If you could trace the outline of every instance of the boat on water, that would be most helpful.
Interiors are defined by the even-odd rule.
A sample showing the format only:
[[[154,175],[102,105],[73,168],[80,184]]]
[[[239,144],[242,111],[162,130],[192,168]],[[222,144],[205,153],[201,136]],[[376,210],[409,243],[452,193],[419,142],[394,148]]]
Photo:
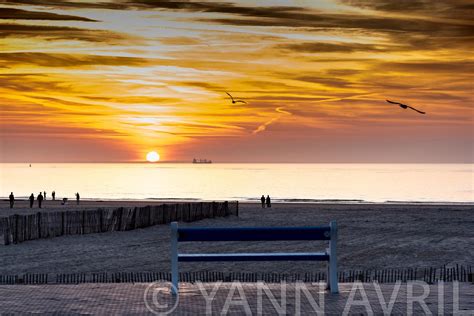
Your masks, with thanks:
[[[193,163],[198,164],[202,163],[204,164],[208,164],[212,163],[212,160],[203,159],[199,159],[193,158],[192,164]]]

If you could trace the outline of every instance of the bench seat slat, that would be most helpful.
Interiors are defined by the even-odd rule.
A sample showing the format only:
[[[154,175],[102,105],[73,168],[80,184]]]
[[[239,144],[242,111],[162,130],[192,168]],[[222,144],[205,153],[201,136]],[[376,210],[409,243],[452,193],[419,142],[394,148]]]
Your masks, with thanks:
[[[203,262],[226,261],[299,261],[329,261],[329,255],[324,252],[319,252],[317,253],[240,253],[232,254],[234,253],[216,254],[178,254],[178,261],[183,262],[193,262],[198,261]]]
[[[178,228],[178,242],[204,241],[280,241],[303,240],[330,240],[330,226],[320,226],[318,227],[256,227],[222,228]]]

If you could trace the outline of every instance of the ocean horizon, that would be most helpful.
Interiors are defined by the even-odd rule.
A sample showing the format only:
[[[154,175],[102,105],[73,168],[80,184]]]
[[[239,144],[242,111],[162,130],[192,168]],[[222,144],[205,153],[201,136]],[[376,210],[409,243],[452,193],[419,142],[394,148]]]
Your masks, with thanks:
[[[73,198],[76,192],[81,193],[81,199],[118,200],[224,200],[257,201],[262,194],[271,196],[274,202],[305,203],[474,203],[473,174],[474,164],[412,164],[402,163],[396,164],[380,163],[376,164],[364,163],[308,163],[304,164],[282,163],[218,163],[208,164],[172,163],[32,163],[30,168],[29,163],[1,163],[0,168],[1,173],[0,186],[0,198],[7,198],[10,192],[14,192],[16,198],[21,199],[45,190],[49,199],[54,189],[57,200],[64,197]]]

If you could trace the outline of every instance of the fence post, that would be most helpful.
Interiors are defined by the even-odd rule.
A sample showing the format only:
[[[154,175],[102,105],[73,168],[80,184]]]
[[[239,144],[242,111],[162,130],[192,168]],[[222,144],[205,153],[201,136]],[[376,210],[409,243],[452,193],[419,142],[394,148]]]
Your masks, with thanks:
[[[336,221],[331,221],[329,227],[330,225],[330,235],[329,256],[329,271],[328,280],[330,292],[335,294],[339,292],[338,289],[338,285],[337,274],[338,276],[337,267],[337,252],[336,248],[337,240],[337,226]]]
[[[179,285],[178,262],[178,223],[176,222],[172,222],[171,225],[171,250],[172,272],[172,293],[173,295],[177,295],[179,291]]]

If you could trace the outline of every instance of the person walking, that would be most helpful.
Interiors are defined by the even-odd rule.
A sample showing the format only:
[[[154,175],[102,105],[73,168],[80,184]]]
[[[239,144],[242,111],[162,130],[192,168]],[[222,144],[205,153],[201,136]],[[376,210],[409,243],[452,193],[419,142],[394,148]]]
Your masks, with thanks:
[[[41,191],[37,197],[38,204],[39,208],[42,208],[42,202],[44,198],[43,197],[42,192],[41,194]]]
[[[15,199],[12,191],[11,194],[9,196],[10,208],[13,208]]]
[[[43,196],[44,194],[44,200],[46,200],[46,192],[45,190]]]
[[[265,199],[264,195],[262,195],[260,201],[261,199],[261,204],[262,208],[265,208]]]
[[[76,204],[79,205],[80,197],[79,193],[77,191],[76,196]]]
[[[271,200],[269,196],[270,195],[267,195],[266,202],[266,204],[267,208],[271,208]]]
[[[52,191],[52,200],[55,201],[55,191]]]
[[[32,208],[34,203],[35,198],[33,193],[32,193],[29,198],[30,208]]]

